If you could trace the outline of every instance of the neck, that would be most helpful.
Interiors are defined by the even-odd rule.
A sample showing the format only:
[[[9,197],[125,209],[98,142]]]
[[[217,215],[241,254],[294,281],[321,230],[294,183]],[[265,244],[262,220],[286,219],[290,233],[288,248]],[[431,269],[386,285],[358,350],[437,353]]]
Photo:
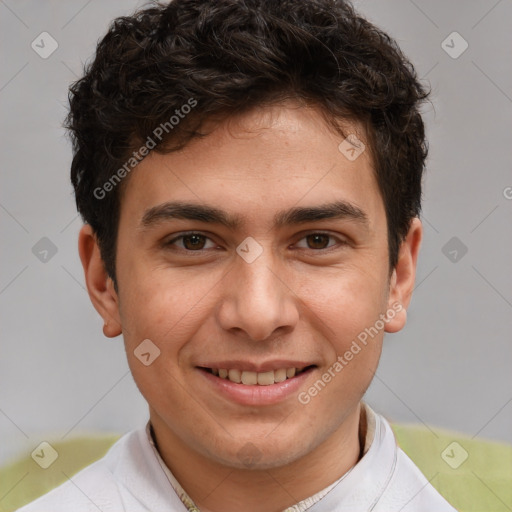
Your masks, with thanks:
[[[192,449],[172,432],[157,415],[151,415],[151,421],[159,453],[167,466],[183,488],[202,512],[238,512],[243,502],[245,512],[280,512],[313,495],[335,482],[357,463],[361,455],[360,435],[364,438],[364,433],[359,429],[360,423],[364,429],[365,419],[359,404],[339,428],[313,450],[303,457],[288,464],[270,469],[239,469],[220,464]]]

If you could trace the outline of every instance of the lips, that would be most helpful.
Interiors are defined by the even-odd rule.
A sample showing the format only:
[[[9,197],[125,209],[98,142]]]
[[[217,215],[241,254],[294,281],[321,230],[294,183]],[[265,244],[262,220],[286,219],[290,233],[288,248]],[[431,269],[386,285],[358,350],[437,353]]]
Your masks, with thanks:
[[[305,367],[301,367],[286,367],[260,372],[248,370],[243,370],[236,368],[202,368],[205,370],[222,379],[226,379],[234,383],[250,386],[258,385],[261,386],[266,386],[285,381],[294,377],[302,372],[310,366]]]
[[[299,361],[281,360],[259,364],[242,361],[205,362],[196,368],[206,387],[201,389],[208,401],[220,398],[244,406],[263,407],[276,405],[294,397],[311,377],[312,373],[318,369],[317,365]]]

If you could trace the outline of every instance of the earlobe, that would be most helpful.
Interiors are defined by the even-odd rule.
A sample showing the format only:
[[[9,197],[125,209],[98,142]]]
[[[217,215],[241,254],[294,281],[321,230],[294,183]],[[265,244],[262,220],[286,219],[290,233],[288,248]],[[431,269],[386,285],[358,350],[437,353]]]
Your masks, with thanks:
[[[416,273],[417,261],[422,238],[422,226],[421,221],[415,217],[412,221],[407,235],[400,247],[397,264],[393,271],[390,281],[390,285],[388,302],[389,320],[386,324],[385,331],[391,333],[400,331],[405,326],[407,318],[407,309],[409,305],[414,287]]]
[[[117,337],[122,331],[118,306],[118,297],[111,279],[106,272],[95,234],[90,225],[86,224],[81,229],[79,235],[79,253],[84,272],[87,289],[92,303],[95,308],[102,317],[104,322],[103,333],[108,337]]]

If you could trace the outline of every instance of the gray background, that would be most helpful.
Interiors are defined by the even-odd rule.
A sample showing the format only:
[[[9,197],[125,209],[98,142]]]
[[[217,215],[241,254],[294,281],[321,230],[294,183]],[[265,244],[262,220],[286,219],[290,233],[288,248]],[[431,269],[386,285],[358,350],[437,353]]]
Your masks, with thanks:
[[[512,274],[509,267],[512,259],[512,190],[512,116],[511,1],[363,0],[355,5],[378,25],[391,32],[432,88],[432,104],[425,111],[431,148],[424,197],[425,236],[408,324],[403,332],[387,337],[379,371],[366,399],[390,420],[452,429],[481,437],[512,442]],[[42,440],[65,438],[92,431],[124,432],[145,424],[148,410],[129,373],[121,337],[111,341],[102,336],[102,323],[88,299],[77,251],[77,233],[80,226],[68,177],[71,151],[61,124],[66,112],[68,84],[81,73],[82,63],[89,59],[112,18],[130,13],[140,2],[113,0],[72,1],[0,0],[1,75],[0,84],[1,131],[1,170],[0,215],[2,242],[0,293],[2,344],[0,363],[0,461],[32,451]],[[43,30],[51,34],[60,46],[51,56],[44,60],[30,46]],[[470,46],[457,60],[448,55],[440,44],[454,31],[458,31]],[[43,263],[32,252],[33,246],[47,236],[58,250]],[[453,51],[460,49],[460,41],[447,39]],[[453,236],[455,245],[442,249]]]

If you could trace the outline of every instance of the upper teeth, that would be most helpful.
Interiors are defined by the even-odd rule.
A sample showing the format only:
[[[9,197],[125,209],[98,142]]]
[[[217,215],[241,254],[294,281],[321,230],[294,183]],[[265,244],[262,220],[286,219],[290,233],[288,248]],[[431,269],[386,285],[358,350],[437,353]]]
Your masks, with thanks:
[[[302,368],[282,368],[284,369],[273,370],[265,372],[243,371],[236,369],[211,369],[213,374],[236,383],[241,383],[247,385],[269,385],[285,381],[288,378],[294,377],[298,373],[304,369]]]

